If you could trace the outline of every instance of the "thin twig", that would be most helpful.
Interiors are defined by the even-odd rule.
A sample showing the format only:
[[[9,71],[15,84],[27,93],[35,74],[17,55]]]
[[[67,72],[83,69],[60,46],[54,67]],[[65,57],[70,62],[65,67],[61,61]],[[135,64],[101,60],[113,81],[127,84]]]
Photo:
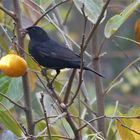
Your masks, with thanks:
[[[46,110],[44,104],[44,96],[42,92],[41,95],[40,101],[43,111],[46,123],[47,127],[48,135],[50,140],[52,140],[51,133],[49,125],[49,123]]]
[[[60,109],[61,100],[57,94],[54,90],[49,90],[45,84],[44,84],[42,80],[37,73],[35,73],[41,83],[47,92],[48,92],[52,99],[53,99],[54,103],[56,103],[60,110],[62,111],[61,107]]]
[[[89,121],[89,122],[80,127],[77,131],[80,131],[91,123],[97,120],[99,120],[103,118],[105,118],[105,116],[101,116],[99,117],[98,117]],[[103,140],[105,139],[101,136],[103,135],[98,134],[100,138],[101,137]],[[99,133],[96,131],[95,129],[96,133]]]
[[[20,124],[20,125],[22,128],[23,132],[25,136],[30,136],[28,133],[27,129],[25,128],[23,124]]]
[[[72,85],[74,78],[74,77],[76,73],[76,69],[75,68],[72,72],[71,76],[70,76],[69,80],[65,94],[64,98],[64,102],[63,100],[64,104],[66,104],[68,103],[68,101],[70,94]]]
[[[129,41],[135,44],[140,45],[140,42],[138,42],[130,38],[122,36],[119,36],[115,35],[114,37],[125,40]]]
[[[11,99],[7,96],[0,92],[0,95],[7,99],[13,104],[19,108],[25,111],[26,111],[26,108],[20,105]]]
[[[117,46],[121,51],[127,59],[130,64],[132,60],[131,59],[127,54],[128,53],[125,53],[123,49],[121,47]],[[138,66],[134,64],[134,66],[133,64],[134,68],[138,71],[139,74],[140,72],[140,71],[138,67],[136,67]]]
[[[97,116],[96,112],[93,111],[89,105],[90,104],[86,104],[84,101],[80,100],[80,101],[87,109],[88,111],[89,109],[89,112],[95,115],[96,116]]]
[[[42,80],[37,73],[36,71],[35,73],[36,75],[39,80],[45,89],[47,90],[47,86],[44,84]]]
[[[140,60],[140,57],[139,57],[133,61],[126,66],[119,74],[115,77],[109,85],[110,86],[106,88],[104,94],[104,95],[108,94],[108,88],[109,90],[111,86],[124,74],[128,69],[130,67]]]
[[[59,139],[71,140],[75,140],[72,138],[71,138],[59,135],[52,135],[51,134],[52,138],[56,139],[54,138]],[[31,136],[26,137],[26,139],[35,138],[35,139],[38,138],[45,138],[46,136],[46,138],[50,136],[48,135],[42,135],[38,136],[33,136],[29,137]],[[25,140],[25,138],[20,138],[17,140]]]
[[[140,132],[137,131],[131,128],[124,123],[119,119],[116,120],[119,121],[122,127],[123,127],[139,135],[140,135]]]
[[[39,21],[43,18],[45,18],[43,17],[47,15],[45,14],[47,14],[60,5],[65,3],[69,1],[70,0],[65,0],[63,1],[62,1],[52,7],[45,12],[41,17],[37,19],[38,20],[34,22],[32,26],[37,25]]]
[[[99,120],[103,118],[110,119],[117,119],[115,120],[120,119],[140,119],[140,118],[139,114],[138,116],[112,116],[114,117],[110,116],[108,116],[102,115],[104,116],[100,116],[96,118],[92,119],[89,121],[87,122],[89,123],[93,122],[97,120]],[[84,125],[80,127],[77,131],[79,131],[86,127],[88,124],[84,124]]]
[[[111,132],[111,127],[113,123],[114,120],[111,120],[109,123],[107,131],[106,137],[109,138],[110,130]],[[118,111],[119,100],[118,102],[117,100],[115,106],[112,116],[115,116],[117,111]]]
[[[98,27],[98,26],[100,23],[104,15],[106,8],[107,10],[108,5],[111,0],[107,0],[105,4],[102,9],[101,14],[99,16],[97,21],[95,25],[93,25],[93,26],[85,41],[83,49],[84,51],[86,49],[88,44],[92,37],[94,33]]]
[[[76,92],[75,93],[75,94],[68,105],[69,107],[74,101],[74,100],[77,96],[79,92],[81,85],[83,81],[82,77],[83,73],[84,64],[83,61],[84,47],[85,40],[85,36],[87,21],[87,16],[85,15],[84,8],[84,3],[81,9],[84,17],[84,27],[83,31],[82,42],[80,46],[81,46],[81,50],[80,54],[81,60],[80,69],[79,76],[79,80]]]
[[[110,119],[123,119],[121,118],[128,119],[140,119],[140,115],[136,116],[104,116],[105,118]]]
[[[99,120],[103,118],[105,118],[105,116],[102,116],[95,118],[89,121],[88,123],[95,122],[93,121]],[[88,124],[84,124],[84,125],[80,127],[77,131],[79,131],[86,127]]]
[[[77,127],[75,123],[71,117],[71,116],[67,110],[65,110],[66,114],[67,112],[66,119],[71,127],[73,131],[75,138],[75,140],[80,140],[79,132],[77,131]]]
[[[5,13],[15,20],[16,20],[16,15],[11,11],[5,8],[0,4],[0,9]]]
[[[61,100],[59,96],[57,94],[54,89],[50,89],[51,91],[51,95],[58,101],[59,105],[61,104]]]
[[[68,10],[68,11],[62,24],[62,25],[66,25],[67,21],[71,11],[74,4],[73,1],[72,2],[69,9]]]

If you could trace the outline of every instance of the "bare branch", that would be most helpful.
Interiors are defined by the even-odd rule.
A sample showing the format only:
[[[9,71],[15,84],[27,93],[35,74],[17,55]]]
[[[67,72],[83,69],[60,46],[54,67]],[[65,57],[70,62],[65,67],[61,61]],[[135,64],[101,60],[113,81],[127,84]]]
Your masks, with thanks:
[[[0,9],[5,13],[15,20],[16,20],[16,15],[11,11],[5,8],[0,4]]]
[[[65,94],[64,101],[63,100],[64,104],[66,104],[68,103],[69,96],[71,91],[72,84],[74,79],[74,77],[76,73],[76,69],[75,68],[72,72],[71,76],[70,76],[69,80]]]
[[[43,111],[46,123],[47,127],[48,135],[50,140],[52,140],[51,133],[50,131],[48,119],[46,109],[45,111],[44,100],[44,96],[42,92],[41,95],[40,101]]]
[[[29,86],[27,73],[24,73],[26,74],[22,77],[23,87],[24,95],[24,99],[26,110],[25,112],[27,121],[28,131],[29,134],[32,135],[34,134],[34,125],[33,120],[32,109],[31,98]],[[21,11],[20,7],[19,0],[13,0],[14,13],[16,14],[16,21],[15,19],[17,34],[18,42],[19,46],[23,49],[20,49],[19,47],[20,55],[24,55],[23,48],[24,50],[24,39],[21,32],[22,27],[21,20]]]
[[[79,78],[78,86],[74,96],[73,97],[68,105],[69,107],[74,101],[74,100],[77,96],[79,92],[81,85],[83,81],[82,77],[83,75],[83,69],[84,65],[83,61],[84,61],[83,57],[84,51],[85,35],[87,22],[87,16],[85,15],[84,8],[84,4],[83,4],[81,9],[84,16],[84,24],[83,33],[81,45],[80,44],[81,50],[80,55],[81,59],[81,63],[80,67]]]
[[[33,26],[38,24],[39,21],[43,18],[45,18],[43,17],[47,15],[45,14],[47,14],[60,5],[65,3],[66,2],[71,1],[69,0],[65,0],[63,1],[62,1],[55,5],[49,9],[38,19],[36,19],[38,20],[33,23]]]
[[[26,108],[18,104],[14,101],[12,100],[7,96],[0,92],[0,95],[7,99],[13,104],[19,108],[25,111],[26,109]]]
[[[105,11],[106,10],[108,5],[111,0],[107,0],[107,1],[104,6],[99,17],[98,18],[98,19],[95,25],[93,25],[93,26],[90,33],[88,35],[86,39],[84,44],[84,48],[83,49],[85,50],[94,33],[98,27],[98,26],[100,23],[104,15]]]

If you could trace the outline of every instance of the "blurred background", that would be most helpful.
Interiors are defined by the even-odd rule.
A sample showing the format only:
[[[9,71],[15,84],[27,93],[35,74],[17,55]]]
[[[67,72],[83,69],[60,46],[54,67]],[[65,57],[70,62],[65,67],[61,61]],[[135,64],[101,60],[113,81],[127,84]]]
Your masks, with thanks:
[[[105,40],[104,29],[106,24],[109,19],[113,16],[120,13],[126,6],[132,2],[131,0],[112,0],[110,3],[107,11],[105,20],[101,23],[96,33],[96,43],[99,48],[103,41],[102,52],[104,54],[101,58],[101,73],[107,78],[103,79],[103,86],[106,90],[110,84],[115,77],[128,65],[134,60],[139,57],[140,47],[136,44],[130,40],[135,40],[134,26],[136,21],[140,18],[140,11],[136,10],[111,38]],[[81,45],[84,23],[84,19],[73,3],[69,2],[64,4],[57,9],[54,10],[47,15],[46,14],[46,19],[41,20],[38,25],[46,30],[53,39],[57,41],[74,50],[75,53],[79,54],[81,49],[76,46]],[[117,102],[119,102],[119,111],[126,113],[131,108],[140,106],[140,96],[139,92],[140,86],[140,66],[139,68],[140,61],[129,68],[118,81],[118,82],[109,93],[105,96],[105,111],[109,116],[113,112]],[[52,0],[21,0],[22,16],[22,23],[24,28],[28,27],[37,20],[44,11],[52,6]],[[1,56],[13,45],[10,40],[15,35],[14,30],[14,24],[10,17],[6,15],[0,10],[0,42]],[[95,108],[96,104],[94,77],[91,73],[86,71],[84,74],[84,82],[86,87],[88,99],[91,99],[92,107]],[[35,75],[30,75],[30,79],[31,83],[34,108],[37,116],[40,112],[36,103],[36,97],[38,93],[42,88],[36,79]],[[61,91],[65,83],[68,79],[70,75],[71,71],[69,70],[64,70],[58,77],[55,83],[56,90],[59,92]],[[92,68],[92,49],[91,42],[88,46],[84,55],[85,64]],[[2,0],[3,5],[11,11],[13,9],[11,0]],[[33,64],[30,59],[26,56],[29,67],[33,70],[38,70],[35,64]],[[86,32],[86,36],[91,30],[92,25],[88,20]],[[29,38],[26,36],[25,43],[26,49],[27,51]],[[54,72],[49,70],[50,77],[52,77]],[[64,35],[66,33],[70,39],[65,39]],[[74,92],[77,86],[74,83],[73,88]],[[53,2],[54,4],[61,1],[57,0]],[[68,18],[65,17],[68,15]],[[77,82],[75,79],[75,83]],[[74,41],[75,43],[71,42]],[[4,32],[7,31],[7,33]]]

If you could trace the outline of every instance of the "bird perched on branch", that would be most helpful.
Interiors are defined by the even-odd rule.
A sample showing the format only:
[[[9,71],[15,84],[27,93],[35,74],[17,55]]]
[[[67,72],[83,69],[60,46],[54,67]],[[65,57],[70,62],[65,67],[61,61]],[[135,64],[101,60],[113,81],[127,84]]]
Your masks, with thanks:
[[[54,80],[60,72],[61,69],[65,68],[69,68],[80,69],[81,61],[81,60],[80,56],[76,54],[68,48],[64,47],[57,42],[52,39],[48,36],[47,32],[45,31],[41,28],[37,26],[33,26],[26,28],[26,34],[27,32],[30,38],[29,47],[29,52],[36,61],[42,66],[46,68],[52,69],[56,70],[56,75],[52,81],[54,81]],[[83,69],[86,70],[90,71],[96,74],[101,77],[103,77],[101,74],[85,66],[83,66]]]

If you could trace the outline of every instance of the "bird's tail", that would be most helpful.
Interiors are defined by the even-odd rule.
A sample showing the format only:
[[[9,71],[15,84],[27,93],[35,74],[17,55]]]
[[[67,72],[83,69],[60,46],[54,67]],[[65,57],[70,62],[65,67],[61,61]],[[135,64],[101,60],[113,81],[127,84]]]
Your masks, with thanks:
[[[87,70],[92,72],[96,74],[101,77],[105,78],[103,75],[94,70],[87,67],[84,67],[84,70]]]

